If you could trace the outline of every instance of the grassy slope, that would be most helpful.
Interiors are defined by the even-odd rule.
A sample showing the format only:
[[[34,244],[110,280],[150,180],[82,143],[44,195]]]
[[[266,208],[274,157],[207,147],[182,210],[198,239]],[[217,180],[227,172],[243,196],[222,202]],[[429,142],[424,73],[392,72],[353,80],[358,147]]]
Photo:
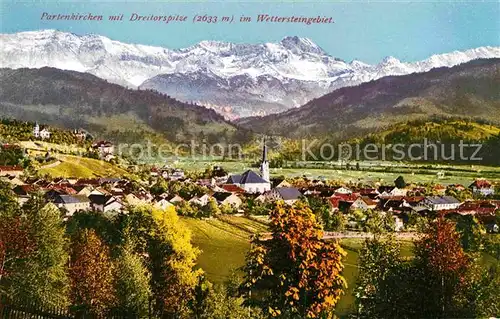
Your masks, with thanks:
[[[203,220],[188,218],[181,218],[181,220],[192,232],[192,238],[193,244],[201,249],[202,251],[197,264],[206,272],[209,279],[214,282],[219,283],[223,282],[231,273],[231,271],[241,267],[244,263],[246,254],[250,248],[250,233],[224,222],[217,220]]]
[[[38,171],[42,174],[48,174],[54,177],[71,177],[80,178],[103,177],[116,177],[127,176],[128,174],[125,170],[104,161],[93,159],[67,155],[62,156],[58,156],[58,158],[62,163],[52,168],[43,168]]]
[[[250,250],[249,238],[251,234],[250,230],[253,229],[260,231],[266,231],[265,227],[260,223],[248,219],[244,217],[225,216],[233,225],[219,220],[201,220],[189,218],[181,218],[181,220],[192,232],[192,236],[193,244],[201,249],[202,253],[199,258],[198,264],[207,274],[209,280],[217,283],[221,283],[230,275],[232,271],[244,265],[246,253]],[[357,267],[358,257],[358,252],[362,244],[363,239],[343,239],[342,245],[346,251],[347,255],[344,261],[345,269],[343,274],[348,282],[349,287],[337,306],[338,315],[344,315],[353,310],[354,302],[353,290],[359,270]],[[402,256],[411,256],[411,242],[402,242]],[[245,231],[241,228],[246,228],[250,231]]]

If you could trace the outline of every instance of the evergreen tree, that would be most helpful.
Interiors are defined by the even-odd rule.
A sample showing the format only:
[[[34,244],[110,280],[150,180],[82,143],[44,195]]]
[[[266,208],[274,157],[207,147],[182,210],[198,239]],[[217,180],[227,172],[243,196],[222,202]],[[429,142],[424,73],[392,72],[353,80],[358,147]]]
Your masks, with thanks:
[[[124,313],[139,318],[146,318],[148,314],[149,299],[151,295],[151,290],[149,285],[151,276],[148,270],[145,266],[141,257],[134,253],[130,244],[126,244],[116,262],[115,272],[116,284],[117,307]]]
[[[17,290],[20,295],[27,300],[40,304],[51,306],[68,306],[69,281],[67,271],[67,266],[69,258],[68,251],[68,243],[65,233],[65,228],[58,208],[52,203],[46,204],[39,210],[34,209],[40,206],[38,202],[40,199],[36,198],[28,202],[24,207],[33,209],[25,209],[25,213],[32,224],[31,230],[36,249],[29,257],[25,265],[16,278]]]

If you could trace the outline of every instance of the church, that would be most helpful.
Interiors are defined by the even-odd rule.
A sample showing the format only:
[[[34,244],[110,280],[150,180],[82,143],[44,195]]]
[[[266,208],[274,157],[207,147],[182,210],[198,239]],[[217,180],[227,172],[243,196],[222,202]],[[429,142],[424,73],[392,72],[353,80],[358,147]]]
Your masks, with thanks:
[[[267,159],[267,147],[264,139],[263,151],[261,163],[260,168],[260,175],[251,170],[246,170],[243,174],[239,175],[230,175],[227,181],[227,184],[233,184],[243,189],[248,193],[263,193],[270,190],[271,188],[270,178],[269,163]]]

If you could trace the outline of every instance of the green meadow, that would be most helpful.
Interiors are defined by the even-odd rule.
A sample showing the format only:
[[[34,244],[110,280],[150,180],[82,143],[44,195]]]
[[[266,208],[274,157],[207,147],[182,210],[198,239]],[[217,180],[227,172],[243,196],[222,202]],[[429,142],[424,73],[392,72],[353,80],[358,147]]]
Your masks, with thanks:
[[[271,175],[275,177],[284,176],[289,178],[305,176],[310,179],[325,179],[338,180],[344,182],[381,182],[392,183],[398,176],[402,175],[408,183],[424,183],[459,184],[468,185],[478,178],[486,178],[492,181],[500,181],[500,167],[476,165],[454,165],[438,164],[373,161],[373,162],[359,162],[360,170],[355,170],[356,163],[350,163],[350,169],[346,169],[344,164],[342,168],[335,162],[295,162],[293,168],[270,168]],[[251,162],[239,161],[223,161],[217,158],[181,158],[165,162],[170,165],[190,171],[199,171],[214,165],[221,166],[230,173],[240,173],[248,169],[259,170]]]
[[[202,250],[198,260],[198,266],[203,269],[211,281],[217,283],[222,283],[227,280],[233,271],[237,270],[245,264],[245,257],[250,248],[250,237],[253,233],[266,231],[265,226],[261,223],[244,217],[228,216],[224,216],[222,220],[217,219],[203,220],[181,217],[181,221],[192,231],[192,243]],[[343,316],[354,311],[354,299],[353,292],[357,276],[359,272],[358,263],[359,250],[362,245],[363,239],[342,239],[341,244],[347,254],[344,260],[344,275],[348,284],[345,294],[341,299],[336,307],[338,315]],[[412,245],[411,241],[402,241],[402,256],[411,256],[411,249]]]

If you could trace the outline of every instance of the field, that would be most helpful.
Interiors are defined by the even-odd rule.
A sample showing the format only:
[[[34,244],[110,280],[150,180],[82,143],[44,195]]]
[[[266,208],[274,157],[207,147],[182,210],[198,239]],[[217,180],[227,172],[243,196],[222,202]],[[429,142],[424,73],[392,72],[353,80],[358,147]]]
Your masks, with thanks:
[[[192,232],[192,241],[195,246],[199,247],[202,251],[198,261],[198,266],[204,270],[210,280],[216,283],[223,283],[230,276],[232,271],[236,270],[245,264],[245,256],[250,248],[250,237],[253,233],[252,229],[262,232],[266,230],[265,226],[258,222],[243,217],[225,216],[223,221],[215,219],[207,220],[203,220],[188,218],[181,218],[181,220]],[[353,290],[359,270],[357,266],[359,251],[361,247],[363,239],[343,239],[341,244],[347,253],[344,263],[345,268],[343,273],[348,283],[348,287],[345,294],[341,299],[337,306],[338,315],[345,315],[353,310],[354,302]],[[411,256],[411,242],[407,241],[402,241],[402,256]]]
[[[104,161],[88,158],[66,155],[60,155],[56,157],[61,163],[57,165],[50,165],[46,167],[42,167],[38,172],[42,174],[48,174],[53,177],[63,177],[70,178],[68,177],[81,178],[104,177],[120,177],[129,175],[125,170]]]
[[[216,219],[210,220],[203,220],[188,218],[181,218],[181,220],[192,232],[192,240],[193,244],[202,250],[198,263],[199,267],[203,269],[206,273],[208,278],[215,283],[222,283],[230,276],[231,272],[244,265],[245,257],[250,248],[250,233],[229,224]]]
[[[272,176],[298,177],[305,176],[311,179],[325,179],[338,180],[344,182],[383,182],[392,183],[398,176],[402,175],[408,183],[427,183],[432,182],[444,184],[462,184],[467,186],[478,178],[486,178],[492,181],[500,181],[500,167],[469,165],[455,165],[387,162],[379,161],[360,162],[360,170],[351,169],[356,165],[351,163],[349,170],[345,169],[345,163],[342,169],[337,162],[298,162],[294,168],[271,168],[270,172]],[[230,173],[237,174],[249,169],[258,170],[257,166],[253,168],[250,162],[240,161],[224,161],[214,158],[207,159],[199,158],[190,159],[182,158],[166,163],[190,171],[204,170],[208,166],[217,165],[221,166]],[[444,174],[444,177],[438,177],[438,174]]]

